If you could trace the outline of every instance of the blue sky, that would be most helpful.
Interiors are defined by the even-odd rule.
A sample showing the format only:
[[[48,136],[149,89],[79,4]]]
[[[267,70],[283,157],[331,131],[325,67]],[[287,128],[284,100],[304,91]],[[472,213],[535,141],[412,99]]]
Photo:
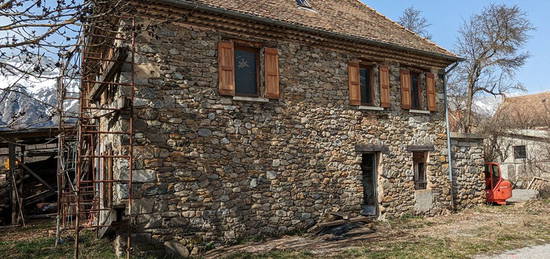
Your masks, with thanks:
[[[518,73],[518,79],[527,88],[529,93],[536,93],[544,91],[550,91],[550,80],[546,79],[550,74],[550,0],[470,0],[452,1],[430,0],[362,0],[366,4],[395,21],[399,18],[405,8],[412,6],[422,11],[425,18],[432,24],[428,29],[433,36],[432,40],[441,46],[450,50],[454,49],[458,31],[464,20],[481,11],[483,7],[491,3],[504,3],[510,5],[517,5],[525,11],[536,30],[531,33],[531,37],[525,48],[532,55],[528,62]]]

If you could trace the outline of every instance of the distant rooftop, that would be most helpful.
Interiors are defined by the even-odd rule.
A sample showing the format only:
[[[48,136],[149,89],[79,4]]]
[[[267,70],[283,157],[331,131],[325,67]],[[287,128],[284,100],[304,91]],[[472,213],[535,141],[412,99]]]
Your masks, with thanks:
[[[514,97],[506,97],[498,109],[495,115],[497,119],[510,124],[517,128],[523,128],[527,129],[531,128],[550,127],[550,91],[541,93]]]

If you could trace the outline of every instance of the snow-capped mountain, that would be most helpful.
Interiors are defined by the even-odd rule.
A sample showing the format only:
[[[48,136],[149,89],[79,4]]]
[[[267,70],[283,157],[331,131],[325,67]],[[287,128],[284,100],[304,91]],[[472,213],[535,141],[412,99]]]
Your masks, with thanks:
[[[504,98],[501,96],[497,96],[488,95],[484,96],[480,96],[475,99],[474,104],[474,111],[479,114],[488,117],[492,117],[495,113],[500,105],[503,101]]]
[[[57,125],[56,109],[57,101],[57,78],[60,72],[55,67],[52,60],[42,60],[38,61],[43,68],[51,68],[43,72],[40,78],[26,76],[22,73],[12,75],[0,74],[0,129],[4,128],[19,129],[28,128],[51,127]],[[65,110],[76,110],[76,101],[66,102]],[[21,65],[15,62],[7,62],[15,66],[18,66],[24,69],[34,69],[29,65]],[[73,85],[69,91],[77,91],[78,87]]]

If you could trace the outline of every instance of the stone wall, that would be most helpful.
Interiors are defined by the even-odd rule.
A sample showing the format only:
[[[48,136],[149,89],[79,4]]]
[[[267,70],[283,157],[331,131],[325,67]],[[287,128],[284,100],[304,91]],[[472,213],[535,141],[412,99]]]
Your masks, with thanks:
[[[451,138],[452,156],[453,178],[455,205],[457,209],[461,209],[473,207],[485,203],[485,194],[484,165],[485,161],[483,156],[484,148],[482,137],[474,135],[453,133]]]
[[[136,94],[135,149],[134,206],[138,233],[143,237],[180,249],[211,240],[228,242],[255,235],[274,235],[306,228],[314,224],[327,213],[336,212],[357,216],[361,210],[363,191],[360,152],[355,151],[358,144],[383,147],[384,152],[378,152],[377,186],[379,218],[393,218],[408,215],[438,215],[450,211],[450,184],[447,177],[447,153],[442,80],[436,76],[438,112],[427,113],[412,113],[400,108],[400,63],[390,63],[392,107],[381,111],[361,110],[349,104],[347,65],[358,56],[352,54],[314,47],[291,41],[251,39],[242,34],[238,39],[256,41],[279,50],[281,98],[264,103],[240,101],[218,95],[218,68],[217,45],[219,41],[236,35],[178,24],[162,24],[154,37],[150,34],[140,34],[137,40],[139,51],[136,57]],[[429,153],[427,168],[428,188],[420,195],[415,191],[412,155],[406,148],[411,145],[430,145],[434,150]],[[117,166],[115,176],[123,177],[125,166]],[[108,124],[113,126],[121,118],[114,116]],[[421,210],[418,205],[417,196],[423,197]],[[118,148],[125,143],[117,140],[113,148]],[[124,200],[124,191],[114,194]],[[125,189],[119,184],[114,191]]]

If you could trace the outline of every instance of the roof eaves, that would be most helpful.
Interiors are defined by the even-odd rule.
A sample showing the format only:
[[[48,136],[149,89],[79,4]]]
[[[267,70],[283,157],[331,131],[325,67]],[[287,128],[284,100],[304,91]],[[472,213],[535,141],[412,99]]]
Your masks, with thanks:
[[[299,24],[287,22],[270,18],[245,13],[226,9],[187,0],[151,0],[154,2],[164,3],[176,6],[212,12],[244,19],[247,19],[255,21],[268,23],[283,27],[300,30],[306,32],[316,33],[325,36],[334,37],[352,41],[370,44],[375,46],[391,48],[397,50],[404,51],[420,55],[445,59],[454,62],[464,61],[464,59],[459,57],[433,52],[406,47],[397,44],[386,42],[373,40],[362,37],[323,30],[318,28],[314,28]]]

